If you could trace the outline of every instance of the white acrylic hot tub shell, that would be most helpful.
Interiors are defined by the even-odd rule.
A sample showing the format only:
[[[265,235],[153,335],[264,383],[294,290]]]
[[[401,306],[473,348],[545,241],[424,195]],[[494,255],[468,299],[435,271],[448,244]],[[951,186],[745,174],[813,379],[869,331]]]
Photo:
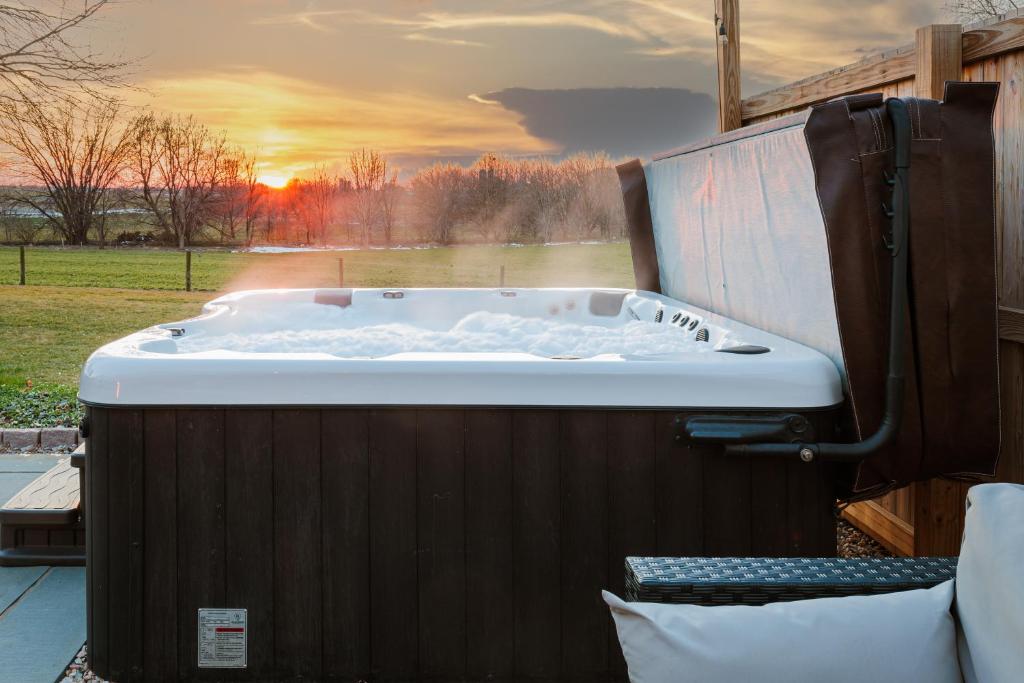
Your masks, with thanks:
[[[178,354],[170,329],[201,330],[229,311],[245,307],[268,311],[297,302],[312,302],[316,290],[265,290],[230,294],[208,304],[200,318],[151,328],[103,346],[88,359],[81,376],[79,398],[90,405],[175,406],[352,406],[443,405],[478,406],[774,408],[828,408],[843,401],[839,375],[832,361],[812,349],[656,294],[618,290],[627,300],[619,316],[607,319],[608,324],[632,320],[631,308],[646,316],[659,306],[700,316],[703,325],[718,331],[719,345],[748,344],[771,348],[769,354],[745,355],[708,351],[674,354],[670,357],[606,355],[571,360],[547,358],[524,353],[404,353],[378,358],[350,358],[322,353],[251,353],[223,350]],[[425,304],[516,311],[523,315],[543,315],[546,301],[569,297],[585,302],[592,290],[441,290],[401,289],[402,300],[384,300],[385,290],[352,290],[353,306],[381,306],[382,316],[402,307],[411,312]]]

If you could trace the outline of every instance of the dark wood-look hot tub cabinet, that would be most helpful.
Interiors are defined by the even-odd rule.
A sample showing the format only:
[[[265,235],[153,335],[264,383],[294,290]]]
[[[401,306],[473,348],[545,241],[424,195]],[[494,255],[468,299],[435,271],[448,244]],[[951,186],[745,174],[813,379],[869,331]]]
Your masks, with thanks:
[[[118,681],[211,680],[491,680],[604,681],[625,679],[625,669],[600,589],[623,592],[623,562],[627,555],[821,556],[835,554],[834,475],[827,464],[723,458],[717,446],[689,446],[674,441],[677,413],[669,410],[354,408],[90,408],[88,412],[88,637],[90,665],[97,674]],[[198,669],[197,611],[201,608],[246,608],[248,623],[246,669]],[[824,438],[831,435],[834,411],[804,412]]]

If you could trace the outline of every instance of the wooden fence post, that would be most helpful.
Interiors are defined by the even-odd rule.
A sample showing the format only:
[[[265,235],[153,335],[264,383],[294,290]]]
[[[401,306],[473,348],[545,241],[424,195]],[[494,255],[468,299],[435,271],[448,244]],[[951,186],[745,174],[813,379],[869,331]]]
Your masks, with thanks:
[[[19,247],[20,271],[20,275],[19,284],[23,286],[26,284],[26,257],[25,248],[23,245]]]
[[[344,262],[343,258],[338,258],[338,284],[339,288],[344,287]]]
[[[505,288],[505,265],[500,265],[499,282],[499,288]]]
[[[914,555],[919,556],[949,556],[958,554],[963,530],[964,502],[968,485],[941,479],[934,479],[916,483],[913,489],[914,521]],[[938,24],[918,28],[916,32],[916,70],[913,93],[919,98],[943,99],[945,81],[962,80],[962,27],[958,24]]]
[[[187,292],[191,292],[192,288],[192,279],[191,250],[185,250],[185,288]]]
[[[741,108],[739,5],[739,0],[715,0],[715,25],[717,52],[719,129],[722,133],[742,127]]]

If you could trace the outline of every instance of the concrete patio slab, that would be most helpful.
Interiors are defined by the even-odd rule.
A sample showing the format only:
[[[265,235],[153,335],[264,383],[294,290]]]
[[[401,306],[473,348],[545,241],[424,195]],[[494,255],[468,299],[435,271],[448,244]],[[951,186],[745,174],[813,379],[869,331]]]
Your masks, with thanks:
[[[41,576],[0,614],[0,683],[52,683],[60,677],[68,664],[82,646],[86,636],[85,590],[85,569],[77,567],[44,568]],[[15,571],[14,567],[0,570],[0,575]]]
[[[68,457],[61,454],[0,454],[0,505],[6,502],[23,488],[55,465],[60,457]]]
[[[6,453],[0,455],[0,475],[8,473],[20,473],[33,472],[39,474],[45,472],[55,465],[58,459],[62,457],[69,457],[65,454],[49,453],[21,454]],[[0,503],[5,502],[0,499]]]
[[[10,567],[0,569],[0,614],[2,614],[46,572],[47,567]]]
[[[0,501],[5,502],[14,496],[26,486],[35,480],[42,473],[36,472],[20,472],[18,473],[0,473]]]

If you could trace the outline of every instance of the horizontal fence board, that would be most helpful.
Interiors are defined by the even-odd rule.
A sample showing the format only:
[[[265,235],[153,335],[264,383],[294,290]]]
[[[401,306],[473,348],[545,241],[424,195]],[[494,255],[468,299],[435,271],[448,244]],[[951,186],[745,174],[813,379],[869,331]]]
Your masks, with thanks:
[[[999,335],[1002,340],[1020,343],[1024,343],[1024,310],[1017,309],[1006,307],[1000,307],[999,312]]]
[[[916,68],[916,57],[913,44],[885,54],[873,57],[770,91],[743,100],[741,104],[742,119],[747,123],[754,119],[802,108],[840,96],[899,81],[913,76]]]
[[[1024,48],[1024,17],[1015,16],[994,24],[972,27],[965,31],[963,35],[963,60],[965,64]]]
[[[881,86],[914,77],[916,69],[916,49],[912,43],[895,49],[741,100],[741,116],[745,124],[781,113],[796,110],[837,97],[865,90],[877,90]],[[1014,13],[997,22],[967,27],[963,34],[962,54],[964,65],[1024,49],[1024,17]]]
[[[914,529],[912,525],[890,510],[879,501],[872,500],[852,504],[844,510],[842,516],[853,525],[870,535],[890,551],[899,556],[912,556],[914,551]]]

